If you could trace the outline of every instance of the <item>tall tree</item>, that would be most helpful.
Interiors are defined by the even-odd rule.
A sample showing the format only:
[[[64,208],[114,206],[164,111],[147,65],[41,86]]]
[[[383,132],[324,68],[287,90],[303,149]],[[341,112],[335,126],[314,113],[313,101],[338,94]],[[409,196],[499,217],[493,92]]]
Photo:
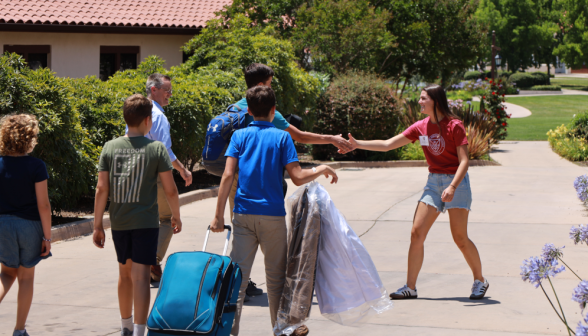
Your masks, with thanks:
[[[562,42],[555,50],[555,54],[559,56],[567,65],[573,68],[579,68],[588,63],[588,0],[562,0],[558,2],[559,8],[559,17],[557,22],[559,31],[558,34],[561,36]]]
[[[481,0],[476,13],[477,18],[489,27],[486,43],[489,47],[491,43],[492,31],[496,32],[497,45],[501,48],[500,55],[507,65],[509,70],[513,72],[526,69],[533,66],[538,66],[543,63],[552,64],[557,63],[553,53],[558,43],[554,36],[557,32],[557,26],[555,22],[557,15],[553,7],[555,2],[551,0]],[[488,61],[491,56],[491,50],[488,46],[485,56]]]
[[[371,0],[372,4],[379,8],[388,9],[394,17],[388,23],[387,28],[393,35],[398,37],[396,41],[398,46],[383,59],[380,65],[379,72],[389,77],[393,77],[409,79],[417,74],[429,81],[438,77],[447,78],[453,73],[464,70],[473,65],[478,57],[484,52],[482,42],[485,30],[484,26],[480,24],[474,16],[477,6],[477,1],[465,0]]]
[[[310,65],[307,51],[311,50],[314,56],[309,60],[322,69],[328,61],[335,70],[345,66],[363,69],[372,68],[377,74],[398,80],[408,80],[417,75],[421,75],[427,80],[449,77],[453,73],[467,69],[482,55],[485,29],[474,16],[478,0],[256,0],[236,0],[221,13],[225,19],[230,19],[238,13],[245,13],[257,26],[272,25],[286,38],[294,37],[301,63]],[[391,40],[397,45],[392,48]],[[386,16],[387,22],[381,25]]]
[[[297,12],[296,27],[293,32],[293,40],[306,67],[329,73],[344,72],[348,69],[355,69],[372,71],[377,70],[381,57],[394,49],[394,37],[386,29],[386,25],[391,17],[390,13],[384,9],[375,10],[374,6],[370,6],[368,0],[316,0],[313,6],[303,5]]]

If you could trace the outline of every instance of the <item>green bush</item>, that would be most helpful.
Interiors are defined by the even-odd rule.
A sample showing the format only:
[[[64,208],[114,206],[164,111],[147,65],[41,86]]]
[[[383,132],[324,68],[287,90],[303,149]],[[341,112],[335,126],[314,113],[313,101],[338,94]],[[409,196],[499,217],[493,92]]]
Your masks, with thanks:
[[[331,134],[346,134],[351,133],[358,139],[388,139],[396,133],[399,123],[399,103],[392,93],[385,81],[373,74],[353,71],[336,77],[325,93],[318,100],[314,131],[318,133]],[[369,154],[364,151],[357,151],[344,155],[337,154],[337,149],[332,146],[313,146],[313,157],[320,160],[336,158],[343,159],[366,160]]]
[[[79,114],[72,103],[76,96],[72,96],[68,81],[58,78],[47,68],[32,71],[17,54],[5,54],[0,57],[0,116],[12,113],[29,113],[35,115],[39,121],[40,132],[37,146],[31,155],[40,158],[46,163],[49,175],[48,185],[51,204],[54,211],[59,212],[64,209],[75,205],[79,197],[90,192],[95,184],[96,170],[95,164],[98,158],[99,152],[90,140],[88,132],[81,127]]]
[[[467,71],[464,76],[464,80],[476,80],[484,77],[484,73],[477,71]]]
[[[410,143],[402,148],[401,155],[400,153],[400,158],[403,160],[426,160],[422,147],[419,141],[417,141],[413,143]]]
[[[129,96],[136,93],[146,94],[146,80],[149,75],[156,72],[168,75],[172,78],[173,95],[170,99],[170,103],[164,110],[170,124],[170,133],[172,141],[172,149],[179,160],[190,169],[200,160],[207,126],[212,117],[223,112],[227,106],[236,100],[237,91],[241,95],[244,88],[239,86],[239,81],[233,74],[220,71],[216,73],[210,71],[194,72],[187,72],[180,67],[175,67],[168,71],[163,67],[164,61],[155,56],[150,56],[141,63],[136,70],[128,70],[116,73],[106,82],[101,82],[94,77],[74,81],[75,85],[79,85],[80,95],[77,104],[82,116],[82,125],[90,131],[95,131],[98,135],[91,135],[97,146],[101,146],[107,141],[124,134],[125,125],[122,113],[122,107],[125,99]],[[103,92],[93,92],[100,88]]]
[[[588,111],[580,113],[574,115],[569,127],[571,131],[570,132],[572,135],[578,138],[581,138],[588,141]]]
[[[588,160],[588,142],[583,138],[574,136],[565,125],[558,126],[555,131],[551,130],[547,131],[548,140],[553,150],[561,156],[571,161],[584,161]]]
[[[561,87],[557,85],[535,85],[530,88],[530,90],[541,91],[561,91]]]
[[[243,70],[252,63],[256,62],[265,64],[273,68],[275,75],[272,82],[272,87],[276,93],[278,110],[283,114],[297,114],[302,116],[308,108],[312,108],[319,94],[319,80],[300,68],[296,62],[297,58],[292,45],[289,41],[280,39],[272,27],[251,26],[251,20],[243,15],[238,15],[227,23],[220,20],[212,20],[207,22],[207,27],[203,29],[201,34],[197,35],[186,44],[184,51],[192,54],[189,60],[181,67],[184,72],[200,73],[205,72],[209,74],[221,71],[233,74],[237,82],[234,86],[240,87],[238,99],[244,95],[246,88],[243,76]]]
[[[491,79],[492,75],[491,71],[479,72],[481,71],[467,71],[464,76],[464,80],[474,80],[481,79],[485,80],[486,78]],[[508,79],[512,74],[512,72],[508,71],[497,70],[497,77],[499,78]]]
[[[404,99],[402,102],[400,111],[399,116],[400,126],[403,130],[409,127],[413,124],[420,120],[424,119],[428,116],[420,112],[422,108],[418,102],[420,98],[415,98],[411,99]]]
[[[124,134],[125,124],[122,113],[122,107],[124,100],[128,95],[126,91],[119,88],[113,89],[111,83],[102,81],[93,76],[80,79],[68,79],[71,99],[73,105],[79,113],[82,127],[86,130],[90,140],[96,148],[100,148],[108,141]]]
[[[517,72],[510,76],[510,78],[509,78],[511,82],[516,83],[517,88],[529,88],[535,85],[536,77],[529,73],[521,72]]]
[[[549,85],[550,83],[550,78],[548,74],[543,72],[534,72],[530,74],[534,77],[534,84],[535,86],[540,85]]]

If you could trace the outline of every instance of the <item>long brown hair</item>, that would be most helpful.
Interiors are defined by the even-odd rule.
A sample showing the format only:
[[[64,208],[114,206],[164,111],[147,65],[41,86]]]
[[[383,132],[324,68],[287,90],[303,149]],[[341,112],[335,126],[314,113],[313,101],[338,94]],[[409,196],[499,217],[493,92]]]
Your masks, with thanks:
[[[440,136],[442,131],[439,123],[439,119],[437,116],[438,109],[441,114],[450,120],[453,119],[459,119],[459,117],[453,113],[449,107],[446,94],[444,89],[440,86],[436,84],[432,84],[427,86],[423,89],[427,94],[434,102],[434,112],[433,117],[439,128]]]

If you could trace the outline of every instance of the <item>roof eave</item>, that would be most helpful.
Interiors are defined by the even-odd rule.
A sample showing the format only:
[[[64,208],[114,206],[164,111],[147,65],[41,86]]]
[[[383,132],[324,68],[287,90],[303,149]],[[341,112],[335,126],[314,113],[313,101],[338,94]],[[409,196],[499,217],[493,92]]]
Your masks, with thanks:
[[[27,32],[51,32],[74,33],[90,33],[113,34],[143,34],[166,35],[198,35],[203,27],[164,27],[142,26],[126,26],[104,25],[65,24],[31,23],[7,23],[0,20],[0,31]]]

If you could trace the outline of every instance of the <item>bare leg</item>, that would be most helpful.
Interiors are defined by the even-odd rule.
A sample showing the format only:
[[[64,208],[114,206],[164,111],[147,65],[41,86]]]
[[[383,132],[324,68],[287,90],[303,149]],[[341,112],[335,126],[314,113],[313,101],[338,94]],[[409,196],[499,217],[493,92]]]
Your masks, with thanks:
[[[149,311],[150,299],[150,267],[151,266],[137,263],[132,263],[132,278],[134,293],[134,306],[135,310],[134,319],[134,324],[146,324]]]
[[[467,228],[469,211],[465,209],[449,209],[450,227],[454,241],[463,254],[467,262],[473,273],[474,278],[483,282],[484,280],[482,273],[482,267],[480,257],[477,249],[473,242],[468,238]]]
[[[25,329],[26,322],[31,306],[33,297],[34,275],[35,267],[29,268],[25,268],[22,266],[18,268],[17,275],[19,285],[17,311],[17,318],[16,323],[15,330],[21,330]]]
[[[439,213],[435,207],[419,202],[416,209],[411,234],[411,242],[409,250],[408,260],[407,284],[411,289],[415,289],[417,280],[424,258],[424,242],[429,231],[439,214]]]
[[[119,264],[119,271],[118,294],[120,314],[122,319],[127,319],[132,316],[133,306],[133,290],[132,271],[133,263],[131,259],[127,259],[126,264]]]
[[[4,298],[13,284],[17,277],[17,268],[12,268],[8,267],[1,263],[0,276],[0,304]]]

